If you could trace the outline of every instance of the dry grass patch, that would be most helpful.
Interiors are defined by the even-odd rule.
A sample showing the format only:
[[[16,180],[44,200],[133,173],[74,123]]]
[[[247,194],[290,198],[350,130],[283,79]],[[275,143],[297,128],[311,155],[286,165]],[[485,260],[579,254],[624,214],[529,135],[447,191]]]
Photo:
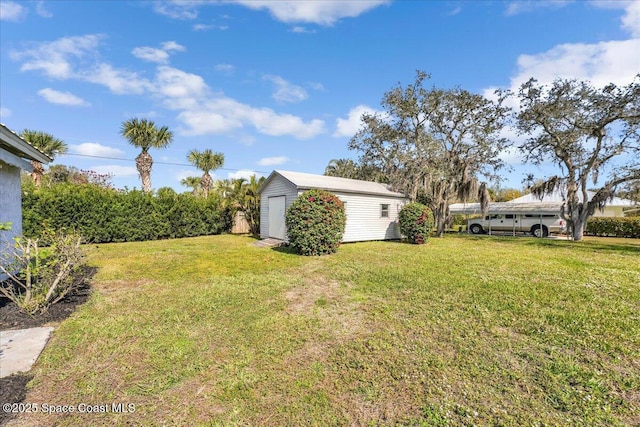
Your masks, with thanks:
[[[362,425],[446,426],[451,425],[569,425],[622,426],[638,424],[640,379],[640,242],[595,239],[580,243],[531,239],[449,236],[421,246],[376,242],[343,245],[336,255],[317,258],[298,257],[283,251],[253,248],[250,239],[228,236],[144,244],[101,245],[91,256],[98,268],[94,296],[59,328],[36,366],[27,401],[62,403],[135,402],[136,414],[106,414],[20,417],[38,425]],[[162,260],[167,253],[171,269]]]

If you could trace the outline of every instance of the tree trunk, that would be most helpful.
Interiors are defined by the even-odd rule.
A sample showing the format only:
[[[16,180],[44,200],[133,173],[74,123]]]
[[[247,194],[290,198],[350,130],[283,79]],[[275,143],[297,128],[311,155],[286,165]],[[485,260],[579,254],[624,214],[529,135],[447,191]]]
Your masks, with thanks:
[[[587,216],[581,212],[576,215],[572,225],[572,230],[571,230],[573,241],[580,241],[583,239],[585,226],[586,226]]]
[[[205,172],[201,179],[200,184],[202,191],[203,197],[206,198],[208,197],[209,191],[213,184],[213,181],[211,177],[208,172]]]
[[[37,188],[41,186],[41,180],[44,173],[44,169],[43,165],[39,162],[35,161],[32,160],[31,162],[33,169],[33,173],[32,171],[31,176]]]
[[[152,191],[151,175],[151,171],[153,163],[152,157],[150,156],[148,152],[143,150],[136,158],[136,163],[137,169],[140,175],[142,186],[142,192],[148,193]]]
[[[442,237],[444,233],[446,224],[447,214],[447,208],[446,203],[442,202],[437,204],[436,209],[434,209],[434,217],[436,225],[436,237]]]

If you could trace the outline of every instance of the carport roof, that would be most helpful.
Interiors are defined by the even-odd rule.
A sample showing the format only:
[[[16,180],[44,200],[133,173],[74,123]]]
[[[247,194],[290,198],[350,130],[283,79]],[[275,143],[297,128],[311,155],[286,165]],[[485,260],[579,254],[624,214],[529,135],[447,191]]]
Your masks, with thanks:
[[[487,213],[491,214],[500,213],[560,213],[562,202],[531,202],[525,203],[499,202],[497,203],[490,203]],[[449,205],[450,214],[482,214],[480,203],[458,203]]]

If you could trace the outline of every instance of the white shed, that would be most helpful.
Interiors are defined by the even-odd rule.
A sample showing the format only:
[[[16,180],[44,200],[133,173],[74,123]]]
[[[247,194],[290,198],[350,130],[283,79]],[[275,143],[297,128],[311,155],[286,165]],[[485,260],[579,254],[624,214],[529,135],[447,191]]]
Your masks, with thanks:
[[[345,203],[346,217],[346,225],[343,242],[396,239],[401,237],[398,224],[398,214],[403,205],[409,201],[403,194],[390,191],[384,184],[366,181],[286,171],[274,170],[258,190],[261,195],[260,226],[260,237],[287,240],[285,220],[286,211],[293,201],[302,193],[311,189],[327,190],[335,194]]]
[[[20,170],[32,172],[31,159],[46,164],[52,160],[8,128],[4,124],[0,124],[0,223],[11,222],[11,231],[0,231],[0,252],[7,249],[6,243],[11,242],[13,237],[22,234],[21,181]]]

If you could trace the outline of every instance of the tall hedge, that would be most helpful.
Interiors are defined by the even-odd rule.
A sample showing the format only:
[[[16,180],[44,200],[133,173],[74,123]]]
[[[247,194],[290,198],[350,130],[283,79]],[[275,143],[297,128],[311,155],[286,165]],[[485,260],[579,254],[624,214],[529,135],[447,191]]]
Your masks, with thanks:
[[[640,238],[640,217],[593,217],[588,220],[586,230],[587,235],[616,237],[635,238]]]
[[[286,226],[290,245],[299,253],[303,255],[320,255],[334,253],[339,246],[343,236],[346,224],[346,216],[344,204],[338,197],[330,192],[322,190],[310,190],[301,194],[291,205],[286,213]]]
[[[232,220],[229,212],[222,208],[219,198],[212,196],[206,199],[197,197],[189,193],[177,194],[173,190],[161,192],[157,195],[144,193],[138,190],[114,190],[90,184],[65,184],[39,188],[27,185],[23,190],[23,234],[28,237],[38,236],[46,228],[74,230],[90,242],[100,243],[109,242],[139,241],[218,234],[230,230]]]
[[[431,231],[434,225],[434,219],[432,211],[423,204],[414,202],[404,205],[400,212],[399,216],[400,232],[406,237],[409,242],[416,244],[422,244],[426,242]]]

